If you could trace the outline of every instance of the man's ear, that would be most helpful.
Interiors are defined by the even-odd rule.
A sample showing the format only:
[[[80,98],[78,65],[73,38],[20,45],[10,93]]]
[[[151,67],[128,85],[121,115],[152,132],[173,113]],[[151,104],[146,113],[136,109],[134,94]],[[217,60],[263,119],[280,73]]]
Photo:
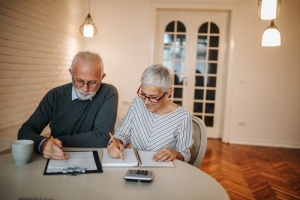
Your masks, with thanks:
[[[102,77],[101,78],[101,82],[103,80],[106,75],[106,73],[103,73]]]
[[[69,68],[69,72],[71,75],[72,77],[72,70],[73,69]]]

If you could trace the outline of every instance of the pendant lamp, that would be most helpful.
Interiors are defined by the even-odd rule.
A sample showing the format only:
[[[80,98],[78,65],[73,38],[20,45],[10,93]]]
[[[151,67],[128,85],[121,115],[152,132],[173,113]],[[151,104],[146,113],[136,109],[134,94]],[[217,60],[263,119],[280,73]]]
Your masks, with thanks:
[[[274,21],[271,21],[271,23],[264,32],[262,37],[261,46],[271,47],[276,46],[280,46],[281,44],[281,36],[279,31],[277,27],[275,26]]]
[[[89,12],[86,18],[84,23],[80,26],[79,30],[81,34],[85,37],[92,37],[96,35],[97,33],[97,29],[94,23],[93,22],[92,18],[90,14],[90,0],[89,1]]]
[[[281,0],[258,0],[258,15],[259,19],[264,20],[274,20],[278,18],[279,17],[280,7]]]

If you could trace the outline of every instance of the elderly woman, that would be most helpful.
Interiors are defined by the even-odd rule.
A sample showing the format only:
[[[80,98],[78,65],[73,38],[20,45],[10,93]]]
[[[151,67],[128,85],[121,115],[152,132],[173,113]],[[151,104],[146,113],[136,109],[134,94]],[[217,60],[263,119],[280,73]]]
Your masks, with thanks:
[[[159,162],[166,161],[170,161],[177,159],[188,162],[190,158],[190,148],[193,142],[192,135],[192,124],[191,115],[182,107],[168,100],[168,96],[172,93],[173,89],[171,87],[172,76],[168,68],[161,65],[152,65],[143,72],[141,79],[141,86],[138,88],[137,93],[138,97],[133,100],[127,112],[120,125],[116,130],[114,137],[119,149],[109,140],[108,153],[111,157],[118,158],[122,157],[124,146],[131,145],[131,148],[136,148],[137,150],[157,152],[152,159]]]

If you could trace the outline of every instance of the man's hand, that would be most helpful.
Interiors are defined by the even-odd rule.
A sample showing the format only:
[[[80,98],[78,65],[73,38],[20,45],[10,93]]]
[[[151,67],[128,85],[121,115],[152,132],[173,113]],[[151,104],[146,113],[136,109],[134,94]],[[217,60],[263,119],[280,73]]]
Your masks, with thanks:
[[[182,155],[175,150],[171,149],[169,149],[165,148],[161,150],[155,154],[154,155],[152,159],[153,161],[160,162],[167,162],[175,160],[178,156],[179,160],[182,156],[183,159]]]
[[[47,158],[60,160],[65,159],[67,159],[67,155],[65,154],[64,153],[61,148],[62,148],[62,144],[60,140],[56,139],[55,140],[56,144],[50,139],[48,139],[43,142],[41,147],[43,154],[44,157]]]
[[[108,153],[111,157],[116,158],[121,158],[123,154],[124,148],[124,147],[121,141],[117,139],[114,139],[119,148],[116,147],[112,141],[107,148]]]

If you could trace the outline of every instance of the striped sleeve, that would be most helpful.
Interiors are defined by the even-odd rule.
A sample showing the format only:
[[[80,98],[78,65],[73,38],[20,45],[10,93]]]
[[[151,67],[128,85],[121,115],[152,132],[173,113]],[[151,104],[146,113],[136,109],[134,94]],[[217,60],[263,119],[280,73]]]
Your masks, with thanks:
[[[130,106],[126,114],[123,118],[120,125],[116,130],[115,134],[114,135],[115,138],[121,140],[123,143],[124,147],[130,144],[131,142],[131,138],[132,124],[132,120],[134,113],[134,106],[135,102],[133,101]]]
[[[180,128],[180,132],[178,135],[177,139],[176,150],[181,153],[184,158],[184,161],[187,162],[190,160],[191,153],[190,152],[190,147],[191,147],[193,143],[192,134],[192,120],[190,115],[189,113],[185,119],[185,121],[184,119]]]

